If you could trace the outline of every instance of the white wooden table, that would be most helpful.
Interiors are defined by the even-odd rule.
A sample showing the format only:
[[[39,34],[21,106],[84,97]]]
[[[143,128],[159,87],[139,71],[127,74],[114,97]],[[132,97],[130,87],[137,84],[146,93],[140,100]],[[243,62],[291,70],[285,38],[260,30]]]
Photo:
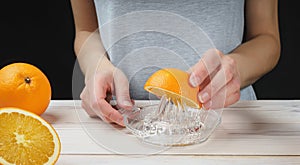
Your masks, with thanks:
[[[209,164],[214,165],[219,164],[223,165],[242,164],[248,165],[261,164],[300,164],[300,100],[292,100],[284,101],[280,100],[264,101],[242,101],[223,111],[222,122],[210,138],[205,142],[200,144],[181,147],[164,148],[143,143],[129,133],[129,131],[113,125],[109,125],[96,118],[89,118],[80,107],[80,101],[73,101],[52,101],[48,109],[42,116],[45,119],[52,124],[57,131],[61,140],[62,146],[61,156],[56,164],[63,165],[88,164],[98,164],[96,165],[108,164],[200,164],[204,165]]]

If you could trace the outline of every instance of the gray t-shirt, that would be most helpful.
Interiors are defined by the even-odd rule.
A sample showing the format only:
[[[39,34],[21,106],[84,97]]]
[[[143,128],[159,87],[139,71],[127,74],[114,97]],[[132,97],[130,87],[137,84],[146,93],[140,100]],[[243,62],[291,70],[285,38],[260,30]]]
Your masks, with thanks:
[[[94,0],[95,3],[102,41],[112,63],[123,71],[128,77],[130,84],[130,94],[133,99],[151,99],[155,98],[143,89],[144,84],[150,75],[159,69],[169,67],[178,68],[183,70],[187,70],[201,59],[201,57],[208,49],[217,48],[225,54],[229,53],[242,43],[244,24],[244,0],[140,0]],[[252,100],[257,98],[251,85],[241,90],[241,99],[246,100]]]

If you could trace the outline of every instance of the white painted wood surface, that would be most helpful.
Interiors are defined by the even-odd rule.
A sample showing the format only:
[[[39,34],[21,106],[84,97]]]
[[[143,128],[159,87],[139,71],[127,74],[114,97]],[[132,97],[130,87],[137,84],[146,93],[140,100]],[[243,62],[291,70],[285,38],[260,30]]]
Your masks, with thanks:
[[[210,138],[205,142],[200,144],[181,147],[164,147],[154,146],[141,142],[126,130],[114,125],[106,124],[96,118],[89,118],[80,106],[80,101],[73,101],[52,101],[48,109],[42,116],[45,119],[52,124],[57,131],[61,140],[62,146],[62,150],[61,155],[57,164],[67,165],[72,164],[139,164],[208,164],[246,164],[300,164],[300,100],[247,101],[242,101],[223,111],[222,122]],[[143,104],[145,102],[137,102]]]

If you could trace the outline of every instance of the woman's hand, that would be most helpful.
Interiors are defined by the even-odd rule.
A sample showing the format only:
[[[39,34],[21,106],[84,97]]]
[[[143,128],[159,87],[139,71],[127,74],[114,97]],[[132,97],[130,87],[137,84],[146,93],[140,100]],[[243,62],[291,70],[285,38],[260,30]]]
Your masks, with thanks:
[[[87,80],[86,85],[82,92],[80,96],[82,100],[82,106],[90,116],[98,116],[103,120],[110,123],[115,123],[119,125],[124,126],[123,119],[122,115],[108,103],[111,99],[112,95],[116,95],[117,105],[122,108],[128,109],[132,107],[133,105],[130,98],[129,93],[129,86],[128,81],[126,77],[122,71],[114,67],[110,67],[103,70],[97,72],[85,80]]]
[[[191,85],[195,87],[200,85],[200,90],[198,94],[199,101],[202,103],[205,109],[214,109],[226,107],[236,102],[240,99],[240,89],[241,83],[237,65],[236,61],[228,55],[224,55],[224,54],[217,50],[208,50],[204,55],[198,63],[193,66],[190,70],[191,74],[189,80]]]

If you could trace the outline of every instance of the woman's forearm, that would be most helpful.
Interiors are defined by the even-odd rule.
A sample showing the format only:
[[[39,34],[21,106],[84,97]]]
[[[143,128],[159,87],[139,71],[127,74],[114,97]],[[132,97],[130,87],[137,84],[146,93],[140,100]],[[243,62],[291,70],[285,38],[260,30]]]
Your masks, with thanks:
[[[98,30],[94,32],[84,31],[77,32],[74,47],[77,58],[82,71],[85,76],[85,77],[89,77],[90,75],[94,74],[95,71],[103,69],[107,69],[113,67],[110,61],[108,60],[105,48],[103,47],[100,36],[99,32]]]
[[[252,84],[262,76],[271,70],[275,67],[279,59],[280,55],[280,44],[279,37],[269,34],[262,34],[255,37],[241,45],[231,53],[229,54],[236,62],[238,66],[238,70],[240,75],[241,87],[242,88]]]

